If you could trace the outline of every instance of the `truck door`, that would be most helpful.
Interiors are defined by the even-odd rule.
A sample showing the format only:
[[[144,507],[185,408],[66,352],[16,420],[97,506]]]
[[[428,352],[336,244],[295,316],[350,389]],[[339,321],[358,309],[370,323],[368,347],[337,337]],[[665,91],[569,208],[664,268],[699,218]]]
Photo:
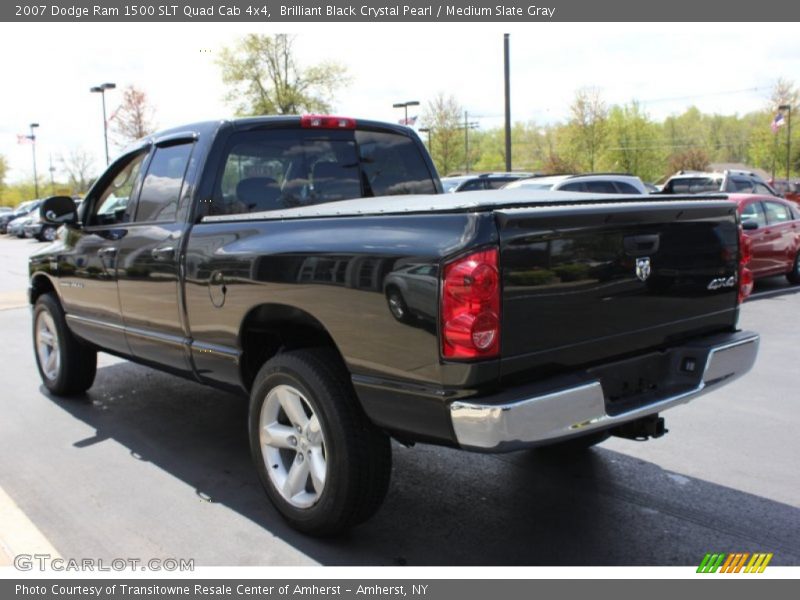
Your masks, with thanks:
[[[105,349],[128,355],[130,351],[125,337],[117,289],[116,267],[118,250],[127,232],[126,227],[131,218],[131,204],[128,200],[134,196],[140,182],[140,172],[148,153],[148,146],[120,158],[106,173],[86,198],[82,213],[83,226],[67,228],[64,252],[58,256],[59,291],[70,326],[77,335]]]
[[[157,144],[147,165],[133,215],[125,236],[118,243],[117,276],[120,302],[127,340],[133,355],[145,361],[153,362],[183,374],[191,372],[187,352],[188,336],[183,323],[179,290],[179,265],[180,243],[187,224],[178,216],[186,172],[193,150],[193,140],[184,138]]]

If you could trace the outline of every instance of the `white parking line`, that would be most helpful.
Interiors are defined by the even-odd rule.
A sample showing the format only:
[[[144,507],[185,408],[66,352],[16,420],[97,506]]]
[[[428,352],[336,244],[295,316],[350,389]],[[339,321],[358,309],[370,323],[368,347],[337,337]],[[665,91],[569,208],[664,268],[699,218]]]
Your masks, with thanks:
[[[0,487],[0,567],[12,565],[14,556],[21,554],[47,554],[54,558],[61,556],[36,526],[7,494]]]

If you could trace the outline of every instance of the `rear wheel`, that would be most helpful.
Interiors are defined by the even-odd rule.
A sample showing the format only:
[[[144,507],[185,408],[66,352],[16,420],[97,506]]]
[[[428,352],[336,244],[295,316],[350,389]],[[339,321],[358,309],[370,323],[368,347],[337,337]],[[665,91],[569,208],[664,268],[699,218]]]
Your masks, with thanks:
[[[796,255],[793,263],[792,270],[786,274],[787,279],[791,284],[796,285],[800,284],[800,250]]]
[[[51,294],[44,294],[36,300],[33,317],[33,339],[37,366],[45,387],[55,395],[66,396],[81,394],[91,387],[96,374],[97,354],[95,350],[78,340],[68,328],[63,310],[57,299]]]
[[[282,353],[267,362],[258,373],[251,394],[249,426],[251,448],[257,471],[268,496],[281,514],[296,530],[315,535],[331,535],[339,533],[371,517],[379,508],[388,489],[391,467],[391,451],[388,436],[372,425],[359,406],[348,377],[337,355],[323,348]]]

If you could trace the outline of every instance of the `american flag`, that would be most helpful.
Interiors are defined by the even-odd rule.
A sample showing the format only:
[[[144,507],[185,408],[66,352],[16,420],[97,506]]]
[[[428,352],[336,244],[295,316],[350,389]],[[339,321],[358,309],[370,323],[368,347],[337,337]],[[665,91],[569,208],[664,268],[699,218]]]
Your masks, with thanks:
[[[412,126],[416,123],[418,116],[416,115],[411,117],[405,118],[399,120],[398,123],[402,125]]]
[[[31,135],[19,134],[17,134],[17,143],[20,144],[25,144],[30,143],[33,139]]]
[[[784,117],[782,112],[778,112],[775,116],[771,124],[771,129],[774,134],[778,133],[780,127],[784,125],[785,123]]]

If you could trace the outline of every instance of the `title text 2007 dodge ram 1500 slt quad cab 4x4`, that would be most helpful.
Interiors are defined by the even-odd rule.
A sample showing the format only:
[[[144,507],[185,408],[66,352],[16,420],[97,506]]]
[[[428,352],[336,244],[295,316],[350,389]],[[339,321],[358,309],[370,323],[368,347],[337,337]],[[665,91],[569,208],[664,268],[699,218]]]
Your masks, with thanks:
[[[377,510],[387,491],[391,467],[390,440],[440,444],[482,452],[499,452],[535,446],[587,447],[613,434],[641,439],[664,434],[660,412],[727,383],[752,368],[759,336],[737,330],[738,307],[752,285],[735,205],[722,198],[610,197],[518,190],[444,196],[434,166],[416,135],[408,128],[337,117],[260,117],[198,124],[157,134],[127,151],[98,180],[77,212],[69,197],[53,197],[42,203],[42,217],[63,224],[55,243],[29,260],[35,355],[44,385],[55,395],[82,394],[93,384],[98,349],[198,381],[249,395],[249,434],[256,467],[270,500],[296,529],[315,534],[332,534],[363,521]]]

